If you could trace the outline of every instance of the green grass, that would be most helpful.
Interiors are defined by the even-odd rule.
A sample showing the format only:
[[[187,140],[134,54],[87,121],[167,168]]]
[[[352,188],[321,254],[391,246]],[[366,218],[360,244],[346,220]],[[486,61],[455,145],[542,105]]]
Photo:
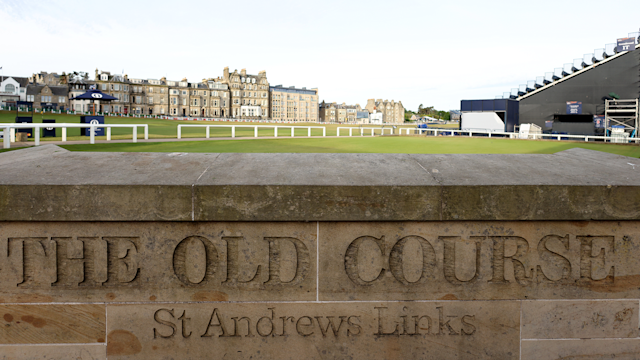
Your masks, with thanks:
[[[105,123],[112,124],[149,124],[149,138],[153,139],[170,138],[177,138],[177,124],[208,124],[212,125],[219,124],[228,125],[232,124],[239,125],[279,125],[286,126],[290,125],[303,126],[326,126],[326,136],[333,136],[337,135],[337,126],[356,126],[356,125],[316,124],[316,123],[282,124],[230,122],[196,121],[185,121],[139,118],[105,117]],[[48,113],[44,114],[36,113],[33,117],[34,123],[42,123],[42,119],[54,119],[59,123],[80,123],[80,115],[52,114]],[[182,128],[182,138],[205,138],[205,128]],[[128,128],[112,128],[112,139],[132,139],[132,130]],[[211,128],[210,137],[231,137],[231,128]],[[16,112],[0,111],[0,123],[15,123]],[[67,140],[88,140],[87,136],[80,136],[80,129],[68,128],[67,133]],[[236,128],[236,137],[254,137],[254,128]],[[259,136],[273,136],[273,129],[259,129]],[[61,140],[61,129],[57,129],[57,138],[41,138],[41,141]],[[296,129],[295,136],[307,136],[307,129]],[[312,136],[322,136],[322,129],[312,129]],[[290,130],[281,129],[278,136],[290,136]],[[440,126],[444,128],[458,128],[457,124]],[[138,128],[138,138],[143,138],[144,134],[143,130]],[[30,116],[30,113],[21,112],[19,116]],[[414,125],[405,125],[400,128],[414,128]],[[365,125],[365,127],[380,127],[372,125]],[[95,137],[100,140],[107,137]],[[346,131],[340,134],[345,135]],[[387,124],[386,128],[391,128]]]
[[[178,142],[128,143],[109,143],[73,145],[61,146],[72,151],[119,152],[206,152],[210,153],[227,152],[254,153],[409,153],[444,154],[549,154],[573,148],[583,148],[638,158],[640,157],[640,146],[613,144],[595,144],[549,141],[539,141],[500,139],[449,137],[372,137],[367,138],[310,138],[239,140],[182,141]]]

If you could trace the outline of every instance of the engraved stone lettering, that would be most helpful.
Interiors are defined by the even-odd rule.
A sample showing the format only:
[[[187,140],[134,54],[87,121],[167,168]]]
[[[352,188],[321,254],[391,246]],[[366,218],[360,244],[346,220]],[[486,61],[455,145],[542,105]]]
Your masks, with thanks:
[[[184,338],[188,338],[191,336],[192,332],[190,331],[189,330],[187,334],[187,324],[189,320],[191,320],[192,319],[186,317],[186,309],[178,320],[181,320],[182,332],[182,337]]]
[[[397,241],[391,250],[389,258],[389,264],[390,270],[396,280],[405,285],[416,283],[424,283],[429,277],[433,275],[435,267],[435,252],[432,245],[424,238],[417,236],[407,236]],[[409,282],[404,275],[403,260],[404,262],[403,253],[406,243],[411,240],[417,240],[422,250],[422,269],[420,278],[413,282]]]
[[[315,316],[315,318],[321,331],[322,337],[326,337],[330,327],[334,337],[337,337],[339,333],[341,327],[343,323],[347,317],[345,316],[339,316],[340,321],[337,327],[334,323],[334,316],[326,316],[327,323],[324,327],[321,321],[322,317],[320,316]]]
[[[358,254],[359,248],[364,241],[372,241],[376,243],[380,250],[383,257],[386,255],[384,236],[379,239],[371,236],[362,236],[352,241],[348,247],[344,257],[345,270],[350,280],[359,285],[371,285],[376,281],[382,278],[385,272],[385,268],[381,268],[376,278],[370,281],[362,280],[358,267]]]
[[[176,325],[168,320],[162,320],[160,317],[160,312],[170,314],[171,318],[175,318],[174,315],[174,309],[168,310],[170,309],[162,308],[157,310],[154,314],[154,320],[158,323],[165,326],[171,328],[171,333],[168,335],[164,335],[159,331],[155,328],[153,328],[154,339],[159,337],[162,338],[171,338],[175,335],[176,331]]]
[[[226,279],[222,284],[231,285],[235,285],[239,283],[248,283],[252,282],[260,277],[261,273],[262,266],[258,265],[253,275],[247,280],[238,280],[240,262],[238,246],[238,242],[244,239],[244,237],[224,237],[222,238],[227,244],[227,275]]]
[[[386,307],[374,307],[374,309],[378,310],[378,318],[377,316],[378,329],[376,333],[374,335],[382,336],[387,335],[399,335],[400,331],[400,324],[396,324],[394,330],[390,332],[385,332],[383,328],[383,319],[384,317],[382,312],[388,308]]]
[[[508,281],[505,277],[505,263],[510,260],[513,266],[514,276],[517,283],[521,285],[526,285],[528,284],[527,280],[532,276],[528,275],[522,257],[527,254],[529,247],[528,243],[524,238],[516,236],[489,236],[493,241],[493,277],[490,281],[490,283],[508,283]],[[508,256],[506,254],[505,243],[507,241],[514,241],[516,244],[516,250],[515,254]]]
[[[452,315],[446,316],[450,318],[445,323],[444,318],[444,311],[442,306],[436,308],[439,310],[439,331],[437,335],[444,335],[445,333],[445,327],[448,331],[448,335],[459,335],[452,327],[449,322],[453,319],[451,318],[456,318],[456,316],[450,316]]]
[[[461,280],[456,274],[456,243],[460,241],[460,236],[440,236],[438,239],[443,240],[444,246],[443,263],[445,279],[452,284],[460,285],[466,283],[472,283],[478,280],[480,270],[481,248],[481,240],[485,238],[484,236],[471,236],[470,239],[476,239],[475,244],[476,247],[475,252],[474,276],[468,280]]]
[[[56,254],[56,270],[57,279],[51,286],[98,286],[105,282],[96,279],[96,250],[98,238],[89,238],[79,237],[75,240],[61,237],[62,238],[52,238],[57,245]]]
[[[34,238],[28,237],[23,238],[8,238],[8,249],[13,248],[15,243],[19,243],[21,245],[22,255],[22,281],[18,283],[18,286],[23,287],[33,286],[38,284],[36,279],[37,275],[36,265],[41,258],[49,256],[43,243],[48,239],[45,237],[38,237]],[[10,249],[7,255],[11,254]]]
[[[212,337],[213,335],[210,331],[212,328],[219,327],[221,334],[217,336],[220,337],[230,337],[229,333],[227,331],[223,322],[220,318],[217,308],[214,308],[209,321],[207,327],[205,331],[201,337]],[[214,316],[217,322],[218,323],[214,323]]]
[[[259,335],[263,337],[271,336],[274,331],[274,325],[273,321],[274,317],[274,308],[269,308],[270,311],[271,309],[271,317],[264,316],[259,319],[258,320],[256,324],[256,330]],[[263,332],[261,328],[261,322],[264,324],[268,324],[269,328],[269,332]]]
[[[563,237],[556,235],[548,235],[541,239],[538,245],[538,251],[540,255],[540,259],[546,266],[538,265],[537,270],[538,282],[556,282],[568,280],[571,275],[571,263],[567,257],[549,248],[549,241],[557,241],[563,245],[566,250],[569,250],[569,234]],[[547,268],[552,266],[560,269],[561,276],[555,279],[543,270],[543,268]]]
[[[218,254],[216,247],[207,239],[201,236],[189,236],[181,241],[176,247],[173,254],[173,269],[176,276],[181,282],[187,285],[204,285],[212,280],[214,274],[217,266]],[[205,273],[203,278],[198,282],[192,282],[187,275],[186,264],[186,253],[188,245],[193,242],[199,242],[205,247]]]
[[[305,337],[310,336],[314,334],[313,330],[309,331],[308,327],[312,327],[313,325],[313,321],[311,317],[307,316],[301,316],[296,323],[296,330],[298,334]],[[305,320],[307,321],[302,322],[300,321]]]
[[[461,319],[462,325],[465,326],[461,328],[461,334],[464,335],[473,335],[476,331],[476,326],[469,322],[469,320],[475,320],[475,316],[473,315],[464,315]],[[466,326],[470,330],[464,330]]]
[[[138,250],[135,242],[138,238],[130,237],[103,237],[107,244],[107,280],[103,285],[130,285],[139,284],[139,272],[140,270],[138,256]]]
[[[239,317],[241,318],[235,317],[230,318],[234,321],[234,334],[230,336],[235,337],[241,337],[238,326],[240,321],[245,320],[246,322],[247,329],[247,333],[244,337],[254,337],[251,330],[251,319],[247,317]]]
[[[613,265],[609,265],[607,272],[607,254],[611,254],[614,250],[614,236],[577,236],[576,238],[581,241],[580,252],[580,281],[598,281],[600,280],[613,281],[615,274],[615,268]],[[607,275],[601,276],[594,275],[594,268],[597,267],[602,268],[600,272]],[[594,248],[594,241],[599,241],[604,244]]]
[[[309,251],[306,245],[298,239],[292,238],[266,237],[263,239],[269,242],[269,277],[265,284],[274,285],[282,285],[280,284],[295,285],[300,284],[305,278],[309,271],[310,264]],[[293,244],[296,252],[296,268],[294,277],[288,281],[282,281],[280,277],[281,258],[280,241],[287,241]]]
[[[347,331],[347,336],[356,336],[360,335],[362,331],[362,327],[358,323],[354,323],[351,318],[353,318],[359,322],[360,322],[360,316],[349,316],[347,319],[347,324],[350,326]],[[357,332],[354,331],[357,330]]]

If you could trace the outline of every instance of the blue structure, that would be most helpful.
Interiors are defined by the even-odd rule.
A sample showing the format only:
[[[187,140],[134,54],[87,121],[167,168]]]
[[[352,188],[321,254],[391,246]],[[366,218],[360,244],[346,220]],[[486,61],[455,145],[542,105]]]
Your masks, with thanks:
[[[480,112],[495,112],[505,124],[505,128],[504,131],[509,132],[513,132],[516,126],[520,124],[519,117],[519,103],[517,100],[507,99],[491,99],[487,100],[461,100],[461,113]]]

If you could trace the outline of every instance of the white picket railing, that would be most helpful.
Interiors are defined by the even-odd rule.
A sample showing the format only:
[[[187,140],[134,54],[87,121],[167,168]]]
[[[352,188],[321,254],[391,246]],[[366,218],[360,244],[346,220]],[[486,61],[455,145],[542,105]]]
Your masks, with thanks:
[[[231,137],[234,138],[236,137],[236,128],[254,128],[254,137],[258,137],[258,128],[274,128],[274,137],[278,137],[278,129],[282,128],[286,129],[290,129],[290,136],[294,138],[295,129],[307,129],[307,136],[311,137],[311,129],[322,129],[323,135],[321,136],[326,137],[326,127],[322,126],[292,126],[270,125],[226,125],[192,124],[179,124],[177,131],[177,138],[180,139],[182,138],[182,128],[201,127],[205,127],[206,129],[205,137],[210,139],[210,128],[221,128],[219,127],[231,128]]]
[[[62,141],[67,142],[67,128],[88,128],[90,131],[90,144],[95,144],[95,132],[96,128],[106,128],[106,140],[111,141],[111,128],[132,128],[133,142],[137,142],[137,127],[144,127],[144,139],[148,139],[148,124],[89,124],[67,123],[0,123],[0,129],[4,129],[3,134],[3,148],[7,149],[10,148],[12,131],[16,129],[34,128],[34,145],[40,145],[40,128],[62,128]]]
[[[340,130],[349,130],[349,136],[353,136],[353,130],[360,130],[360,136],[364,136],[364,130],[371,130],[371,135],[369,136],[374,136],[376,130],[380,130],[380,134],[384,135],[385,130],[389,130],[391,135],[395,134],[394,133],[394,129],[390,127],[385,128],[379,127],[338,127],[337,130],[337,136],[340,136]]]

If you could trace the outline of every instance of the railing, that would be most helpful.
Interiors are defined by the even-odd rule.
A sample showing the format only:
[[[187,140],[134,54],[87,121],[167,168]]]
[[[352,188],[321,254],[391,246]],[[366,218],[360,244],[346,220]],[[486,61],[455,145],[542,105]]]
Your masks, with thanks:
[[[371,135],[369,136],[375,136],[375,130],[380,130],[382,135],[384,135],[384,130],[389,130],[391,135],[395,134],[394,133],[394,129],[393,128],[389,128],[359,127],[338,127],[337,130],[337,136],[340,136],[340,129],[344,130],[348,129],[349,131],[349,136],[353,136],[353,129],[360,130],[360,136],[364,136],[364,130],[371,130]]]
[[[404,129],[406,135],[409,135],[411,131],[417,131],[420,135],[424,132],[433,132],[433,136],[437,136],[439,132],[441,133],[448,133],[449,136],[461,135],[466,134],[471,137],[475,134],[486,134],[489,138],[493,135],[501,135],[519,139],[520,133],[518,132],[501,132],[493,131],[471,130],[447,129],[439,129],[421,128],[417,129],[413,128],[405,128],[400,130],[400,135]],[[559,140],[563,138],[576,139],[583,139],[586,143],[590,140],[602,140],[612,142],[617,142],[612,140],[620,141],[619,137],[588,135],[553,134],[532,134],[530,133],[526,136],[535,140],[540,139],[549,138]],[[640,138],[627,138],[628,142],[640,143]]]
[[[40,128],[62,128],[62,141],[67,142],[67,128],[86,128],[90,129],[90,144],[95,144],[95,132],[96,128],[106,128],[106,140],[111,142],[111,128],[132,128],[133,142],[137,142],[137,127],[144,127],[144,139],[148,139],[148,124],[88,124],[66,123],[14,123],[16,124],[0,123],[0,128],[4,129],[3,134],[3,147],[6,149],[10,148],[12,130],[16,129],[35,128],[34,135],[34,142],[36,146],[40,145]]]
[[[192,127],[206,127],[206,138],[210,138],[210,127],[217,128],[224,127],[231,128],[231,137],[234,138],[236,137],[236,128],[254,128],[254,137],[258,137],[258,128],[274,128],[274,137],[278,137],[278,129],[281,128],[290,129],[290,136],[294,137],[295,133],[295,129],[307,129],[307,136],[311,137],[311,129],[322,129],[323,135],[321,136],[326,137],[326,127],[322,126],[288,126],[266,125],[220,125],[198,124],[178,124],[177,133],[177,138],[180,139],[182,138],[182,128],[185,127],[187,128]]]

